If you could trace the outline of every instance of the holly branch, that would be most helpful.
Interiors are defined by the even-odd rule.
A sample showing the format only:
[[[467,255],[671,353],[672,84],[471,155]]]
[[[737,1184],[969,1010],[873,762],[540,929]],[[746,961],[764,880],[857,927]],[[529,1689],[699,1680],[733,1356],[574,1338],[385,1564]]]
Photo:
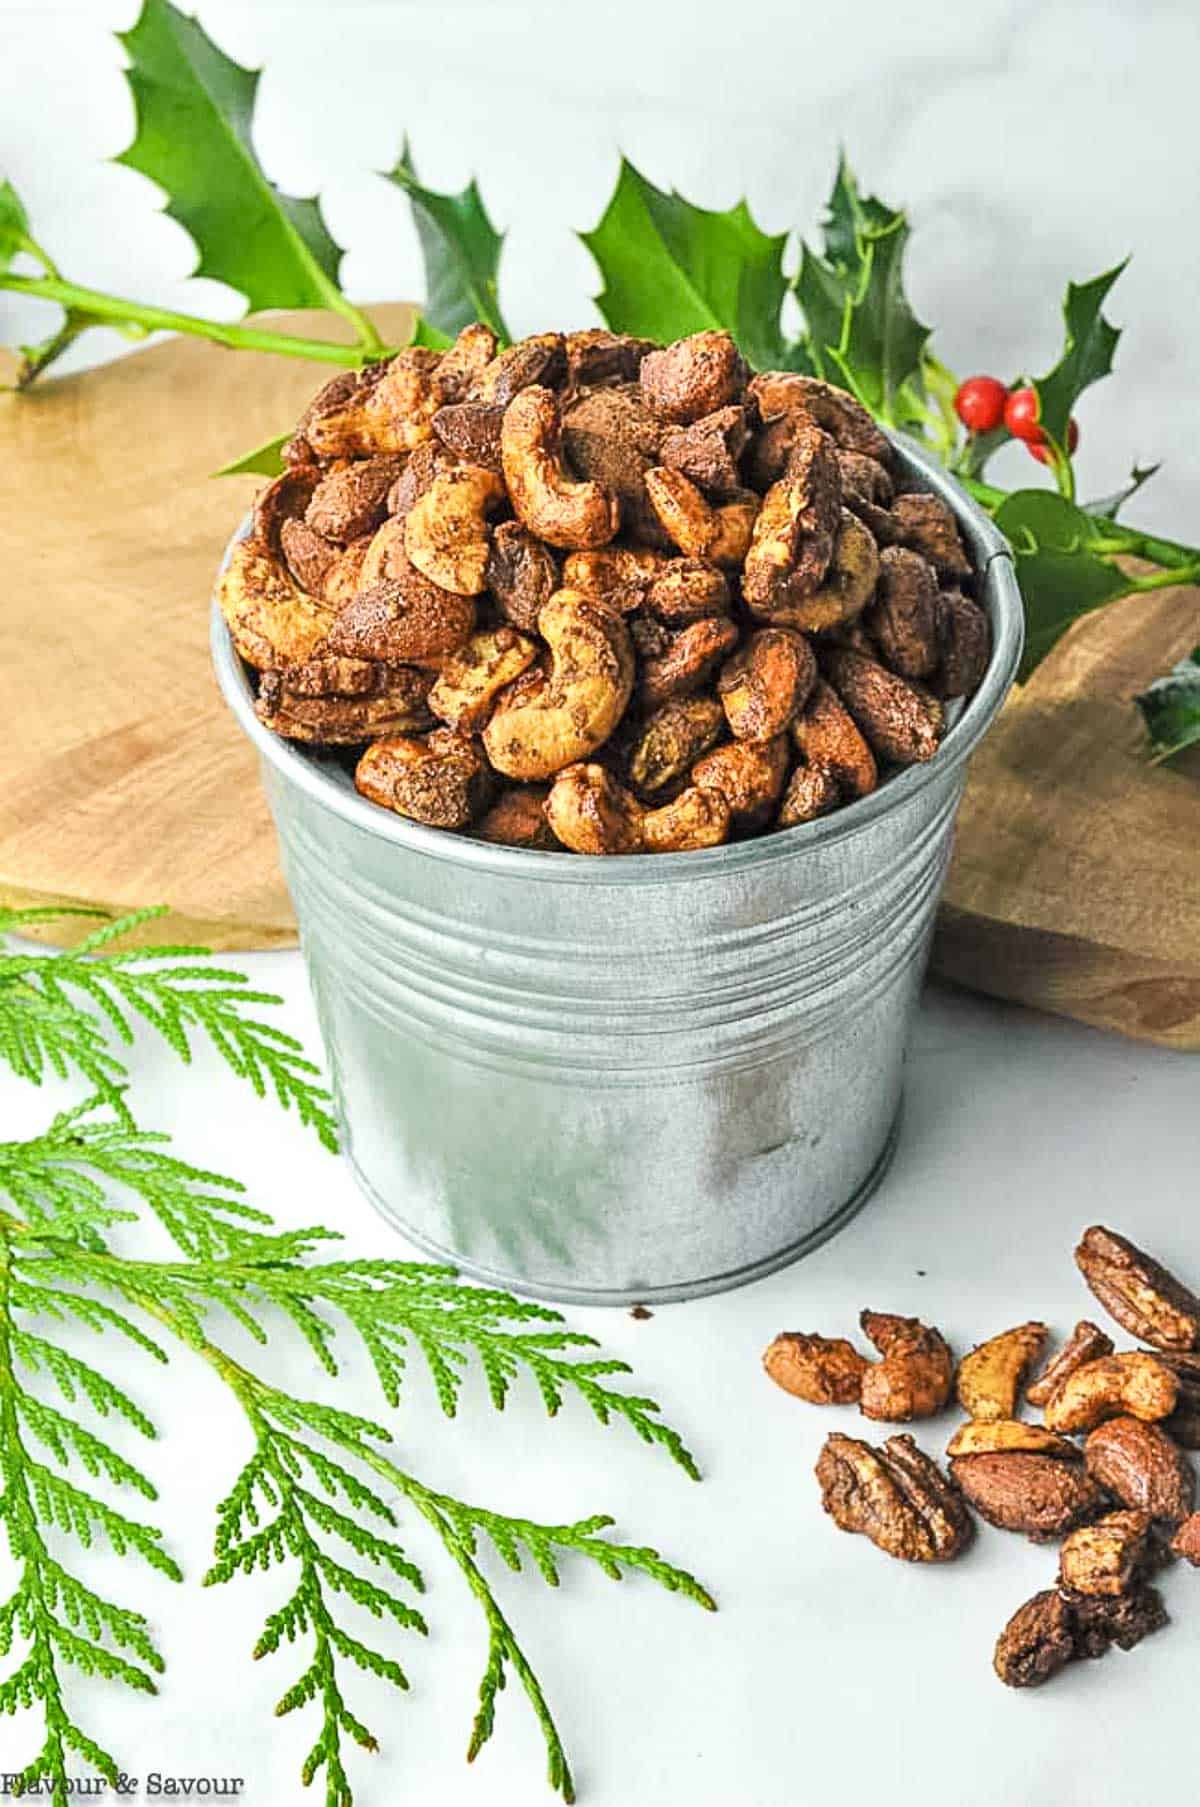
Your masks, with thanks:
[[[1200,549],[1128,527],[1118,516],[1158,467],[1136,467],[1117,495],[1081,504],[1076,489],[1077,405],[1087,388],[1111,373],[1120,333],[1103,311],[1123,264],[1066,289],[1062,354],[1043,376],[958,378],[934,352],[931,329],[917,317],[905,293],[904,270],[911,230],[906,212],[862,190],[842,157],[819,232],[813,240],[761,231],[744,200],[724,211],[707,210],[654,184],[626,160],[599,224],[582,236],[601,273],[597,310],[613,329],[667,341],[708,327],[730,331],[753,366],[802,370],[851,390],[887,428],[915,438],[971,490],[1012,543],[1028,620],[1024,679],[1076,619],[1119,598],[1200,578]],[[138,22],[121,36],[137,123],[134,140],[118,159],[159,185],[169,214],[192,236],[199,254],[195,274],[221,281],[241,297],[249,313],[289,307],[339,316],[347,332],[340,338],[284,333],[268,325],[220,322],[100,291],[67,278],[32,232],[26,209],[10,183],[0,183],[0,290],[56,304],[60,321],[42,342],[23,347],[17,386],[34,383],[85,332],[105,325],[138,340],[159,329],[196,335],[228,347],[302,357],[333,367],[355,368],[394,352],[341,286],[342,250],[327,229],[318,198],[286,196],[269,180],[253,147],[253,119],[258,73],[239,66],[168,0],[145,0]],[[503,243],[474,181],[456,195],[422,185],[407,143],[385,180],[410,203],[426,268],[426,302],[414,341],[441,347],[470,320],[484,320],[507,339],[497,280]],[[1162,709],[1143,707],[1153,752],[1165,758],[1200,739],[1195,676],[1174,673],[1169,743],[1161,738]],[[1002,490],[985,479],[991,456],[1014,438],[1024,443],[1055,485]],[[277,468],[282,436],[225,467],[268,474]],[[793,302],[803,323],[794,337],[784,323]]]

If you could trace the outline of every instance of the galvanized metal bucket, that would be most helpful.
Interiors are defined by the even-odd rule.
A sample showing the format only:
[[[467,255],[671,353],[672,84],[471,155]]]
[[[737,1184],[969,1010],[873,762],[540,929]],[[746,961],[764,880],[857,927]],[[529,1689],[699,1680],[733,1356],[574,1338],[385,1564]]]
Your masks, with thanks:
[[[251,683],[214,608],[213,652],[219,683],[239,723],[258,748],[332,1074],[347,1155],[364,1192],[408,1239],[484,1280],[562,1301],[611,1304],[686,1298],[747,1282],[799,1257],[833,1233],[865,1202],[885,1170],[896,1138],[905,1051],[970,753],[995,716],[1018,666],[1024,618],[1010,554],[991,523],[938,468],[902,444],[900,461],[954,508],[977,567],[996,642],[989,672],[931,762],[893,777],[873,795],[828,818],[746,842],[688,854],[599,859],[508,849],[421,827],[358,798],[345,763],[279,740],[254,718]]]

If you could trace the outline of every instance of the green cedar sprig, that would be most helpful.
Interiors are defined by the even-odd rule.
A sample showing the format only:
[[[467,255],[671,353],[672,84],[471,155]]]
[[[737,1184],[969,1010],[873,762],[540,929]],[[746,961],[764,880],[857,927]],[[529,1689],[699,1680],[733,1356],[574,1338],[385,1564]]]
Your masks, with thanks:
[[[338,1146],[329,1095],[296,1038],[259,1018],[256,1011],[280,1005],[279,996],[253,989],[243,973],[213,965],[206,948],[184,945],[116,951],[113,944],[167,913],[157,906],[108,920],[69,950],[51,954],[17,949],[0,952],[0,1056],[20,1076],[40,1085],[49,1074],[62,1079],[74,1072],[124,1116],[125,1066],[111,1043],[130,1045],[136,1020],[148,1025],[184,1063],[190,1062],[193,1038],[202,1037],[261,1098],[269,1091],[331,1150]],[[69,914],[103,916],[105,912],[51,908],[0,911],[0,936]]]
[[[695,1461],[652,1401],[607,1384],[626,1364],[586,1355],[594,1340],[567,1329],[551,1308],[459,1283],[450,1268],[400,1260],[317,1260],[331,1232],[318,1228],[282,1232],[229,1181],[169,1154],[165,1139],[132,1126],[126,1103],[102,1094],[58,1115],[40,1137],[0,1145],[0,1513],[19,1572],[15,1591],[0,1607],[0,1657],[23,1641],[25,1650],[0,1685],[0,1711],[41,1708],[43,1747],[21,1776],[21,1787],[45,1786],[63,1807],[72,1754],[115,1782],[118,1762],[72,1715],[69,1669],[152,1693],[163,1662],[142,1615],[93,1592],[55,1548],[64,1533],[88,1547],[96,1538],[178,1580],[181,1572],[159,1529],[113,1504],[110,1490],[155,1498],[153,1479],[89,1419],[153,1439],[155,1427],[128,1388],[62,1340],[71,1329],[118,1336],[152,1360],[166,1361],[168,1338],[209,1364],[243,1414],[254,1439],[251,1455],[219,1508],[209,1586],[280,1568],[290,1576],[290,1592],[268,1614],[254,1654],[266,1658],[297,1644],[303,1660],[278,1701],[278,1714],[315,1708],[319,1726],[301,1771],[305,1782],[324,1774],[326,1807],[353,1807],[347,1747],[376,1741],[347,1698],[356,1668],[407,1687],[394,1637],[425,1632],[423,1572],[399,1538],[404,1510],[431,1530],[481,1608],[489,1649],[467,1752],[473,1758],[491,1734],[498,1691],[511,1670],[542,1729],[551,1786],[573,1800],[571,1769],[544,1691],[484,1570],[481,1539],[512,1569],[528,1559],[553,1586],[561,1558],[575,1556],[614,1578],[637,1573],[710,1609],[713,1601],[699,1582],[648,1547],[613,1542],[606,1514],[557,1525],[496,1512],[436,1490],[392,1459],[387,1428],[358,1414],[289,1392],[233,1354],[216,1326],[239,1327],[253,1348],[268,1349],[271,1323],[289,1322],[304,1335],[323,1370],[337,1376],[339,1343],[349,1335],[368,1351],[385,1400],[398,1402],[409,1349],[419,1351],[443,1412],[454,1415],[466,1367],[477,1362],[498,1410],[522,1372],[535,1384],[551,1416],[572,1392],[604,1423],[620,1420],[695,1477]],[[149,1212],[179,1252],[160,1260],[124,1253],[116,1239]],[[370,1637],[356,1627],[364,1614],[378,1625]]]

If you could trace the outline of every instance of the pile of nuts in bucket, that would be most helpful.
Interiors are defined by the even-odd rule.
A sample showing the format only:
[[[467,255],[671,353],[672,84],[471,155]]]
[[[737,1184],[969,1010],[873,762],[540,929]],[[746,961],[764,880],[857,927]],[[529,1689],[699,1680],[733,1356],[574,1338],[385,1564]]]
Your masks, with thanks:
[[[728,334],[706,330],[665,347],[601,330],[533,335],[499,352],[491,330],[472,324],[444,353],[418,346],[327,383],[309,406],[222,579],[218,598],[239,654],[259,672],[258,717],[281,736],[318,745],[360,747],[355,783],[363,796],[414,821],[513,846],[597,854],[684,851],[806,822],[868,794],[890,770],[932,758],[945,731],[945,702],[974,692],[990,660],[989,620],[972,595],[974,574],[949,508],[896,475],[889,442],[850,394],[799,373],[751,373]]]
[[[1167,1622],[1166,1610],[1149,1577],[1177,1557],[1200,1567],[1200,1513],[1195,1510],[1195,1475],[1185,1450],[1200,1448],[1200,1300],[1151,1257],[1116,1233],[1095,1225],[1085,1232],[1074,1257],[1092,1292],[1119,1325],[1150,1348],[1118,1353],[1102,1328],[1082,1321],[1029,1386],[1024,1383],[1046,1346],[1047,1326],[1030,1321],[990,1338],[956,1364],[940,1332],[913,1319],[866,1311],[859,1322],[882,1359],[870,1363],[847,1339],[795,1333],[777,1336],[763,1356],[767,1373],[786,1391],[817,1405],[858,1403],[864,1416],[881,1422],[907,1422],[941,1412],[954,1389],[967,1418],[948,1442],[948,1475],[906,1435],[891,1436],[881,1448],[837,1432],[827,1437],[816,1467],[824,1507],[841,1529],[866,1536],[887,1554],[909,1561],[934,1562],[955,1558],[973,1537],[972,1509],[989,1524],[1045,1543],[1061,1540],[1057,1582],[1019,1607],[997,1640],[993,1665],[1002,1682],[1015,1687],[1039,1686],[1073,1660],[1131,1647]],[[1044,1415],[1041,1425],[1017,1416],[1021,1392]]]

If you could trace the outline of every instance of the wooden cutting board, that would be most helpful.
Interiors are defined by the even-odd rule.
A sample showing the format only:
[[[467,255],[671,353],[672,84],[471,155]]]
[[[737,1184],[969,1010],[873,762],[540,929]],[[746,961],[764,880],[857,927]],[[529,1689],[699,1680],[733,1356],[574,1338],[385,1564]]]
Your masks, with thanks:
[[[225,711],[208,669],[208,599],[219,554],[259,479],[216,479],[208,474],[291,424],[324,372],[306,361],[234,353],[183,338],[152,346],[97,369],[0,398],[0,539],[5,571],[1,692],[6,730],[0,757],[0,904],[80,902],[116,910],[165,901],[173,915],[147,932],[158,940],[198,939],[219,950],[291,946],[295,928],[251,751]],[[1200,641],[1200,591],[1175,590],[1128,600],[1077,626],[1006,709],[973,765],[934,956],[935,970],[975,987],[1149,1039],[1200,1048],[1200,763],[1147,767],[1131,695]],[[386,338],[403,343],[412,310],[398,303],[372,310]],[[67,943],[84,931],[70,919],[45,929],[45,939]],[[314,332],[312,316],[281,317],[284,324]]]

